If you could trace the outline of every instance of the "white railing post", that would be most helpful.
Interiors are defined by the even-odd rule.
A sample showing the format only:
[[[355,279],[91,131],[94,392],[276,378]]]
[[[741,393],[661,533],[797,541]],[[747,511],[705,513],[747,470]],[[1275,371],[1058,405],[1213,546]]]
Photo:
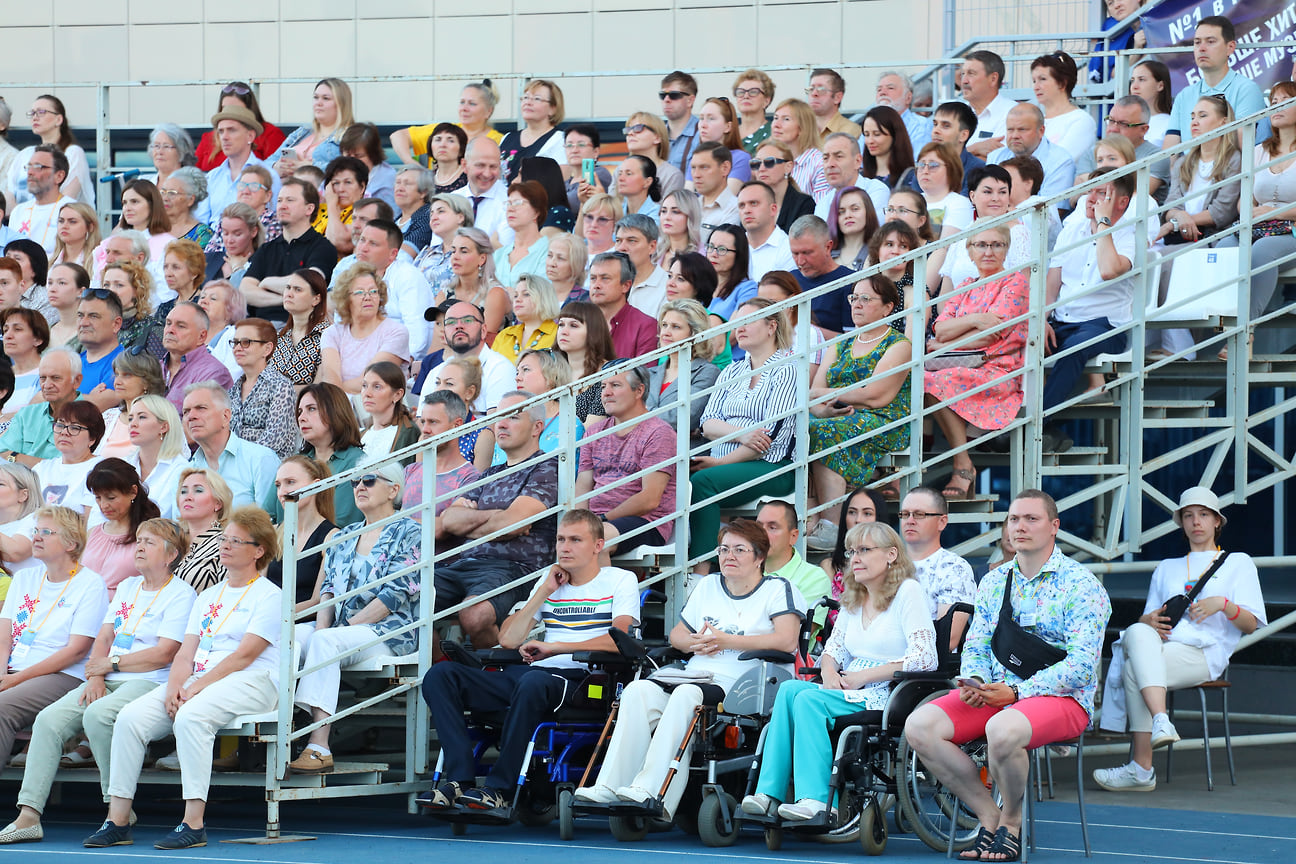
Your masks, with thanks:
[[[810,398],[810,378],[809,374],[812,318],[811,301],[801,295],[796,306],[797,322],[794,335],[794,350],[796,358],[796,372],[797,404],[808,407]],[[795,422],[794,460],[796,467],[794,477],[794,501],[809,501],[809,464],[810,458],[809,409],[796,413]],[[804,560],[806,553],[806,532],[802,531],[797,543],[797,550]],[[828,504],[821,489],[819,506]],[[826,511],[819,514],[820,518],[828,518]]]
[[[1049,255],[1048,230],[1048,209],[1052,204],[1036,204],[1028,214],[1032,245],[1031,256],[1029,308],[1033,311],[1028,320],[1028,332],[1025,350],[1025,366],[1021,383],[1025,396],[1024,405],[1027,419],[1023,444],[1018,457],[1020,484],[1013,494],[1023,488],[1040,488],[1043,431],[1046,420],[1043,415],[1043,388],[1045,379],[1043,364],[1046,353],[1045,340],[1047,278]]]
[[[298,498],[292,495],[284,504],[282,574],[281,592],[282,610],[280,649],[279,694],[276,712],[277,716],[276,745],[267,749],[267,760],[274,760],[267,772],[267,782],[273,777],[276,783],[285,777],[291,756],[291,735],[297,666],[295,662],[295,592],[298,562],[296,552],[297,535],[299,526]]]
[[[1246,503],[1249,457],[1250,449],[1247,442],[1250,395],[1249,379],[1250,375],[1250,287],[1252,236],[1250,226],[1253,218],[1256,123],[1249,123],[1241,128],[1242,145],[1241,149],[1242,165],[1238,228],[1239,270],[1234,288],[1236,298],[1237,331],[1224,342],[1228,347],[1228,361],[1226,365],[1227,399],[1233,426],[1234,503]]]
[[[690,471],[692,386],[691,381],[692,341],[686,341],[678,350],[676,385],[676,428],[677,450],[675,467],[676,473],[676,508],[680,518],[676,518],[673,538],[675,550],[675,572],[660,588],[667,597],[664,610],[667,634],[682,612],[687,596],[687,587],[690,570],[688,566],[691,529],[688,518],[691,488],[689,481]]]
[[[101,173],[111,165],[111,134],[109,128],[109,112],[110,84],[100,83],[96,89],[97,98],[96,125],[96,153],[97,173]],[[96,210],[104,236],[108,235],[108,228],[112,201],[112,187],[110,183],[95,191]],[[97,185],[97,176],[90,181]]]

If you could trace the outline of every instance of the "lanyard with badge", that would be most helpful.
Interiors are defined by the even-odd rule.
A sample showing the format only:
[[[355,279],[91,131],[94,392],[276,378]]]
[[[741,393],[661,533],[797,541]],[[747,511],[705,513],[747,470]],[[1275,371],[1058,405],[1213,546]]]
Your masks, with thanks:
[[[77,564],[69,573],[69,578],[65,580],[58,596],[41,621],[40,625],[24,627],[21,632],[12,642],[10,655],[10,662],[24,660],[38,637],[40,627],[44,625],[54,610],[58,608],[66,590],[72,579],[81,568]],[[36,610],[39,606],[41,594],[48,577],[48,571],[42,578],[35,600],[30,602],[30,606],[24,603],[27,607],[28,621],[34,621]]]
[[[135,596],[125,611],[120,623],[116,628],[112,645],[112,653],[118,654],[130,651],[137,631],[159,596],[163,593],[174,576],[170,576],[165,584],[155,592],[149,602],[135,622],[135,627],[128,632],[126,631],[143,587],[143,580],[139,585]]]
[[[259,576],[250,581],[229,612],[218,621],[217,617],[222,607],[221,599],[228,582],[223,583],[215,603],[210,606],[199,635],[199,643],[194,659],[194,673],[202,673],[206,671],[207,664],[213,647],[214,637],[223,627],[233,615]]]

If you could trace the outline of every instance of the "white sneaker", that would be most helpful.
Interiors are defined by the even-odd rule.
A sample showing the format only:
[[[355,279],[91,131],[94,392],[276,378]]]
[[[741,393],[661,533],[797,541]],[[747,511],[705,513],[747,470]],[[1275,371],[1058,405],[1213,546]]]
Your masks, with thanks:
[[[1116,792],[1150,792],[1156,788],[1155,771],[1146,779],[1140,778],[1136,772],[1136,767],[1133,762],[1118,767],[1094,770],[1092,775],[1096,783],[1105,790]]]
[[[780,803],[770,795],[762,793],[745,796],[740,806],[743,813],[751,815],[772,815]]]
[[[157,770],[172,771],[176,772],[180,771],[180,765],[177,753],[174,752],[166,756],[160,758],[155,762],[154,766]]]
[[[806,535],[806,541],[807,549],[818,551],[829,552],[833,551],[836,545],[838,529],[835,524],[825,519],[820,519],[812,530],[808,531]]]
[[[827,809],[827,803],[811,799],[800,799],[796,803],[779,805],[777,812],[779,816],[790,821],[806,821],[814,818]]]
[[[611,788],[597,784],[592,786],[579,788],[572,794],[575,801],[586,803],[608,804],[616,803],[620,800]]]
[[[1158,749],[1180,741],[1180,736],[1174,726],[1166,716],[1159,715],[1154,718],[1151,734],[1151,745],[1153,749]]]

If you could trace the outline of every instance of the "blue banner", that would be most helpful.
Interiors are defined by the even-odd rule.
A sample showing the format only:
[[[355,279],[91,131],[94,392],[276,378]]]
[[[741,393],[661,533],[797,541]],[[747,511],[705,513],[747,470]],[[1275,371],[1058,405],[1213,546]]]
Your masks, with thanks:
[[[1149,47],[1191,46],[1196,25],[1204,16],[1223,15],[1233,23],[1238,39],[1237,49],[1230,57],[1230,69],[1255,81],[1263,91],[1281,80],[1291,80],[1295,51],[1285,48],[1249,48],[1250,43],[1281,41],[1296,38],[1296,0],[1166,0],[1141,19]],[[1198,81],[1200,77],[1191,53],[1156,56],[1170,67],[1174,91]]]

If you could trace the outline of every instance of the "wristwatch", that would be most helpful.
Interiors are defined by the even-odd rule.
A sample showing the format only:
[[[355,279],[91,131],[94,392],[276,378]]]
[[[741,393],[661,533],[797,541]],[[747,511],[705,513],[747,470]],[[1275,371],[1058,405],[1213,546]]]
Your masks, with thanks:
[[[1009,687],[1013,694],[1014,698],[1014,702],[1020,701],[1020,696],[1019,691],[1017,685],[1011,685],[1010,683]]]
[[[108,658],[111,664],[113,672],[120,672],[119,664],[121,659],[120,655],[113,655]]]
[[[1168,220],[1176,232],[1180,230],[1180,223],[1176,218],[1172,217]]]
[[[1112,224],[1111,219],[1107,217],[1099,217],[1097,220],[1097,224],[1103,227],[1107,227]]]

